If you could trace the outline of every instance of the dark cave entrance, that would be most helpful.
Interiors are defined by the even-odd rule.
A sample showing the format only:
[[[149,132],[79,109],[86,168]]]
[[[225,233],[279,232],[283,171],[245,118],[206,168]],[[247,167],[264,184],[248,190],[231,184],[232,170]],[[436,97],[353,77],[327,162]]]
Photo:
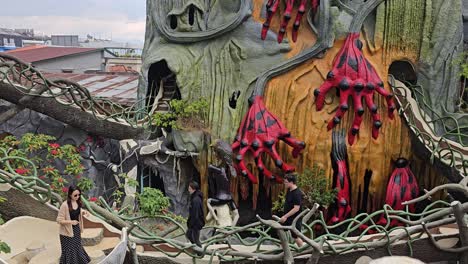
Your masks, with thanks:
[[[408,82],[414,85],[418,84],[417,83],[417,75],[414,67],[411,63],[411,62],[404,60],[393,61],[389,68],[388,73],[392,75],[398,80],[402,81],[403,82]]]
[[[373,212],[374,208],[372,208],[372,193],[369,193],[370,184],[373,172],[372,170],[368,169],[366,169],[364,177],[364,187],[363,185],[361,190],[361,185],[359,186],[358,199],[358,213],[368,213]],[[370,207],[369,209],[369,205],[370,203]]]
[[[146,105],[151,112],[166,112],[170,110],[169,102],[174,99],[181,99],[181,94],[179,88],[177,84],[176,74],[171,71],[168,66],[166,60],[162,60],[152,64],[148,72],[148,84],[146,96]]]
[[[253,185],[251,181],[248,181],[249,187],[249,191],[247,199],[242,199],[240,187],[238,193],[239,200],[238,205],[239,215],[240,217],[237,226],[243,226],[257,221],[256,215],[258,215],[264,219],[271,219],[272,215],[271,209],[272,207],[271,197],[265,188],[263,182],[266,180],[270,180],[263,177],[259,177],[259,182],[258,184],[259,188],[257,196],[257,205],[255,211],[253,208]]]

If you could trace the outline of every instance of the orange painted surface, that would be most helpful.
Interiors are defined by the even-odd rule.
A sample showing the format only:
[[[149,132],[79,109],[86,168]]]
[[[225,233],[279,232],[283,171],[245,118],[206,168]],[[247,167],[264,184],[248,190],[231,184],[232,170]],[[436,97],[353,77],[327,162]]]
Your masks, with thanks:
[[[326,75],[332,67],[332,63],[344,40],[336,40],[333,48],[329,49],[322,59],[313,59],[270,81],[265,91],[265,103],[268,109],[280,118],[285,126],[290,130],[293,136],[306,142],[306,148],[298,159],[293,160],[290,153],[291,148],[283,144],[280,149],[281,155],[287,162],[296,166],[298,173],[307,167],[311,167],[314,163],[325,169],[326,175],[331,183],[333,174],[330,153],[332,144],[331,131],[327,131],[327,123],[334,116],[339,100],[334,90],[329,91],[324,109],[318,113],[315,108],[313,91],[323,83]],[[372,170],[372,176],[369,191],[370,197],[367,210],[372,211],[381,208],[384,202],[387,183],[392,171],[393,162],[399,157],[405,157],[411,161],[412,156],[410,139],[408,129],[398,115],[391,121],[387,116],[387,108],[384,98],[376,93],[374,99],[378,106],[383,123],[378,140],[372,139],[371,134],[372,119],[367,108],[357,141],[352,147],[348,145],[349,171],[352,187],[352,201],[353,215],[358,211],[358,194],[363,191],[365,170]],[[386,90],[390,89],[387,82],[388,63],[401,56],[401,54],[383,54],[382,49],[376,49],[372,54],[361,34],[361,39],[364,44],[363,50],[365,55],[375,68],[386,85]],[[314,44],[316,37],[308,25],[304,15],[300,30],[297,43],[292,43],[291,36],[293,18],[287,31],[287,37],[292,49],[287,55],[288,59]],[[337,129],[345,129],[347,133],[353,121],[354,111],[352,106]],[[440,183],[432,172],[432,180],[424,180],[424,173],[414,172],[425,189]],[[259,11],[264,8],[262,0],[254,0],[254,19],[263,22]],[[278,31],[281,9],[274,18],[270,30]],[[283,186],[279,185],[272,190],[272,197],[276,197]],[[386,57],[387,63],[382,60]],[[270,168],[275,166],[270,163]],[[349,101],[350,106],[354,105]]]

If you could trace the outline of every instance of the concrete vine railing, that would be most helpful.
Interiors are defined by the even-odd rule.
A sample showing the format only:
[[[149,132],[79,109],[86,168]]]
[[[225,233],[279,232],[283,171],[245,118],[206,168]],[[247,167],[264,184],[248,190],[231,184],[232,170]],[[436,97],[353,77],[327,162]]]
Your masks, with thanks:
[[[429,104],[426,103],[426,99],[423,88],[419,85],[413,85],[396,80],[393,76],[389,76],[389,82],[399,106],[399,113],[405,120],[412,132],[431,154],[431,159],[432,163],[436,159],[440,161],[447,166],[456,169],[462,178],[468,176],[468,147],[463,144],[468,141],[468,134],[464,131],[468,131],[468,127],[461,126],[455,118],[449,116],[445,117],[439,115],[433,111],[426,113],[423,109],[430,109]],[[437,128],[442,128],[444,131],[436,131]]]
[[[138,102],[131,107],[126,107],[115,103],[106,99],[93,97],[89,91],[84,87],[77,83],[66,79],[48,79],[30,64],[8,54],[0,53],[0,98],[7,100],[15,104],[8,115],[1,114],[0,122],[4,122],[26,107],[39,112],[49,112],[53,117],[66,123],[70,123],[75,126],[80,127],[91,119],[98,121],[102,121],[103,126],[107,124],[110,130],[114,131],[107,136],[110,138],[117,138],[121,139],[134,138],[143,133],[144,129],[149,127],[151,121],[145,108],[137,108]],[[72,110],[76,111],[69,114],[68,118],[61,116],[66,112]],[[115,137],[112,133],[123,134]],[[57,109],[52,109],[53,103]],[[44,100],[40,103],[36,99]],[[61,118],[67,118],[67,120],[61,120]]]
[[[128,239],[128,230],[127,228],[123,228],[121,232],[121,242],[115,246],[115,247],[103,260],[98,263],[101,264],[123,264],[124,262],[127,251],[127,247],[129,242]]]
[[[286,263],[292,263],[296,257],[307,257],[316,260],[323,256],[349,253],[355,250],[363,249],[387,248],[390,254],[393,245],[403,240],[407,243],[412,255],[413,251],[412,244],[419,239],[424,239],[425,230],[456,222],[456,217],[452,216],[453,210],[448,203],[441,201],[434,202],[428,206],[420,213],[416,214],[405,211],[397,211],[386,205],[380,210],[369,214],[363,213],[334,225],[327,224],[322,212],[317,211],[318,205],[303,211],[295,221],[300,217],[303,219],[303,231],[296,230],[295,225],[289,226],[283,226],[278,223],[276,218],[268,221],[257,216],[258,221],[242,227],[228,227],[224,228],[206,227],[213,230],[213,235],[204,241],[202,249],[192,243],[181,242],[180,237],[184,235],[186,230],[185,225],[165,215],[159,215],[155,217],[166,221],[169,228],[158,235],[138,223],[146,216],[128,216],[123,213],[124,209],[117,212],[111,209],[101,196],[101,206],[83,199],[84,205],[92,214],[113,225],[123,230],[128,230],[129,238],[123,235],[122,242],[116,247],[112,256],[122,256],[124,247],[128,247],[134,261],[138,261],[134,243],[142,245],[148,245],[170,257],[176,257],[184,253],[194,258],[209,256],[211,262],[216,258],[223,261],[252,260],[282,260]],[[54,193],[47,183],[38,178],[35,170],[31,170],[30,175],[18,175],[9,164],[12,160],[19,159],[25,162],[24,158],[8,156],[6,151],[0,151],[4,157],[0,157],[0,183],[7,183],[19,190],[29,194],[42,202],[50,202],[58,207],[62,201],[60,195]],[[437,187],[437,191],[444,188],[461,191],[468,197],[468,189],[465,181],[460,183]],[[294,233],[305,241],[305,246],[299,248],[290,242],[287,235],[288,231]],[[394,219],[398,220],[405,225],[398,227],[383,226],[378,224],[373,220],[383,216],[388,224]],[[251,247],[251,251],[237,251],[235,243],[241,245]],[[170,252],[164,251],[158,246],[163,244],[174,248],[176,252]],[[241,233],[249,232],[254,240],[243,239]],[[379,238],[369,241],[368,234],[375,233],[380,234]],[[421,198],[411,201],[416,202],[427,198],[435,191],[430,191]],[[468,203],[463,203],[461,207],[462,212],[468,212]],[[262,249],[263,244],[272,244],[269,249]],[[224,248],[213,248],[217,244],[225,244]]]

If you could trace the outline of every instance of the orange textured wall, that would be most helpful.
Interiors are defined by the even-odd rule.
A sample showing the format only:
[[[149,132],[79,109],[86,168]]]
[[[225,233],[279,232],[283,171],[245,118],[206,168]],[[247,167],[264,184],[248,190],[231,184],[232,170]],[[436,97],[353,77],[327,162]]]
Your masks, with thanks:
[[[339,101],[334,90],[329,91],[324,109],[318,113],[315,108],[313,91],[323,83],[326,75],[332,67],[332,62],[342,45],[344,40],[336,40],[333,48],[327,51],[323,58],[311,60],[283,75],[277,77],[270,81],[265,92],[265,102],[269,110],[280,118],[286,127],[291,131],[292,135],[305,141],[307,146],[300,157],[296,160],[292,159],[290,154],[291,148],[284,145],[281,148],[282,157],[290,163],[295,165],[299,172],[315,163],[325,169],[327,177],[332,181],[332,169],[330,157],[331,143],[331,131],[327,131],[327,123],[333,117],[338,105]],[[364,176],[367,170],[372,170],[372,177],[369,190],[370,197],[367,210],[371,211],[381,208],[384,202],[387,182],[391,173],[393,161],[402,156],[412,161],[411,145],[408,129],[398,115],[391,121],[387,116],[387,108],[384,98],[377,94],[374,98],[378,104],[383,123],[378,140],[374,140],[371,136],[371,114],[366,110],[357,141],[352,147],[348,145],[349,169],[352,186],[352,200],[353,214],[358,210],[357,198],[359,191],[364,185]],[[383,54],[382,49],[371,52],[361,35],[364,46],[363,50],[367,58],[376,69],[389,90],[387,82],[387,75],[389,64],[395,58],[399,58],[402,54]],[[286,56],[291,57],[314,44],[316,37],[310,29],[304,16],[300,29],[297,43],[293,43],[290,38],[292,30],[291,22],[287,32],[292,49]],[[427,189],[439,182],[433,172],[431,176],[432,180],[424,179],[426,173],[415,172],[421,183]],[[337,128],[348,130],[351,126],[354,114],[352,106]],[[254,0],[254,18],[261,23],[260,11],[264,8],[262,0]],[[271,30],[278,32],[280,10],[273,20]],[[276,197],[282,186],[278,185],[272,189],[272,197]],[[424,166],[416,165],[423,172]],[[425,161],[414,161],[420,163]]]

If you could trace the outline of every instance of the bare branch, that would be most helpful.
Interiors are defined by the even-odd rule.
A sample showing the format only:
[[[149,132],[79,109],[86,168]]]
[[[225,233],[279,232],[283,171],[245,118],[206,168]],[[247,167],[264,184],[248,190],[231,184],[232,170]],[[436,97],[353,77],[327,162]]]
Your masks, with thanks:
[[[439,250],[446,252],[453,253],[461,253],[467,250],[468,250],[468,246],[460,248],[444,248],[439,245],[432,234],[430,232],[425,223],[423,221],[422,226],[432,244],[435,247]]]
[[[425,194],[424,195],[412,200],[407,201],[402,203],[402,205],[407,205],[419,202],[429,198],[431,195],[439,191],[446,189],[454,191],[458,191],[463,192],[466,197],[468,197],[468,191],[467,187],[460,184],[458,183],[454,183],[456,184],[446,184],[438,186],[434,188]]]

